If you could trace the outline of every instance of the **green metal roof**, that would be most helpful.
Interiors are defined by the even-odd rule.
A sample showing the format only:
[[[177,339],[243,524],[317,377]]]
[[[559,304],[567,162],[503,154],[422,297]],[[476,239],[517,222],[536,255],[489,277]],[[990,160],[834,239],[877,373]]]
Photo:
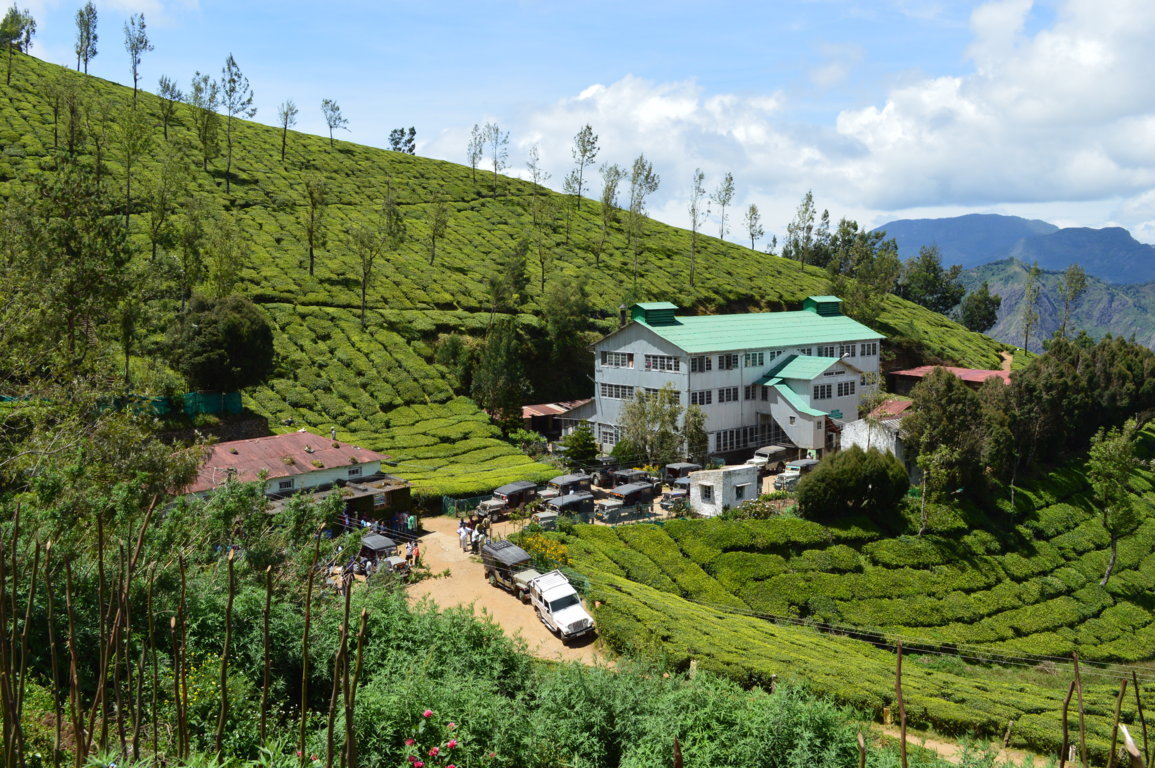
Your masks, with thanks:
[[[809,381],[821,375],[840,359],[835,357],[822,357],[799,355],[792,355],[783,366],[775,372],[775,376],[784,379],[804,380]]]
[[[836,302],[840,303],[843,301],[839,297],[830,295],[826,295],[822,296],[813,296],[807,297],[807,299],[816,302]]]
[[[654,310],[671,309],[676,310],[680,307],[672,303],[668,302],[645,302],[632,305],[634,307],[638,307],[644,310]]]
[[[797,346],[811,346],[820,344],[884,338],[881,334],[843,315],[823,316],[811,311],[797,311],[678,317],[673,322],[652,325],[639,318],[635,318],[638,322],[651,328],[656,334],[690,354]]]
[[[828,415],[826,412],[809,407],[802,398],[785,384],[780,383],[772,386],[795,410],[804,415],[817,416],[824,416]]]

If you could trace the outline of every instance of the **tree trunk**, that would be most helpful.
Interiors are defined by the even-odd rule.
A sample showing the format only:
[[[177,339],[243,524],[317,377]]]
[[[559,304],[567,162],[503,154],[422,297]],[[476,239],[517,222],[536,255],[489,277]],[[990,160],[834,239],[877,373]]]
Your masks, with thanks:
[[[131,170],[132,164],[130,158],[126,163],[126,195],[125,218],[125,230],[128,231],[130,226],[131,196]]]
[[[281,158],[282,162],[284,162],[285,156],[286,147],[287,139],[287,127],[284,127],[282,135]]]
[[[434,264],[436,253],[436,237],[431,237],[431,252],[430,265]]]
[[[366,296],[367,288],[367,279],[363,279],[361,289],[361,307],[360,320],[361,328],[364,330],[365,326]]]
[[[1116,562],[1117,554],[1117,546],[1118,536],[1112,533],[1110,546],[1111,550],[1106,570],[1104,575],[1099,586],[1106,586],[1111,576]]]
[[[695,283],[695,267],[696,245],[696,229],[692,231],[690,262],[690,278],[689,283],[692,288]]]
[[[314,273],[314,246],[312,240],[310,240],[309,247],[309,273],[311,277]]]
[[[230,115],[228,122],[226,135],[227,141],[227,154],[226,177],[226,194],[230,194],[231,190],[230,182],[231,176],[232,140],[231,142],[231,123],[232,119]]]

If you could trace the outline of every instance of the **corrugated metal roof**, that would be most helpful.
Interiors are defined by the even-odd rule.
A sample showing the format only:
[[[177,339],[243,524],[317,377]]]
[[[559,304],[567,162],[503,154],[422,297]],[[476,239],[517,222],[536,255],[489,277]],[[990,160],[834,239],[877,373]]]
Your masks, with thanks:
[[[777,392],[797,411],[802,414],[813,416],[824,416],[828,415],[826,412],[809,407],[801,397],[786,385],[780,383],[772,385]]]
[[[800,355],[791,355],[785,363],[774,372],[775,376],[782,379],[790,379],[810,381],[819,376],[840,360],[840,358],[832,357],[823,357]]]
[[[807,297],[809,300],[817,302],[836,302],[840,303],[843,301],[839,297],[830,295],[824,295],[820,296],[813,296]]]
[[[677,317],[673,323],[650,324],[640,319],[636,320],[689,354],[797,346],[809,346],[853,340],[871,340],[884,338],[881,334],[843,315],[823,316],[811,311],[801,311]]]
[[[522,418],[525,419],[542,416],[561,415],[590,402],[590,398],[571,401],[563,401],[552,403],[525,405],[522,406]]]
[[[906,370],[892,371],[890,375],[918,378],[922,378],[928,375],[937,367],[941,367],[963,381],[973,383],[981,383],[990,378],[999,378],[1009,385],[1011,375],[1010,371],[982,369],[974,369],[946,366],[932,366],[928,365]]]
[[[226,482],[231,475],[241,482],[256,481],[263,470],[269,479],[289,477],[337,467],[353,466],[367,462],[389,460],[388,456],[329,438],[302,431],[259,438],[218,443],[210,447],[206,459],[199,469],[197,479],[183,491],[187,494],[210,490]]]
[[[641,302],[633,305],[634,307],[638,307],[644,310],[676,310],[680,307],[670,302]]]

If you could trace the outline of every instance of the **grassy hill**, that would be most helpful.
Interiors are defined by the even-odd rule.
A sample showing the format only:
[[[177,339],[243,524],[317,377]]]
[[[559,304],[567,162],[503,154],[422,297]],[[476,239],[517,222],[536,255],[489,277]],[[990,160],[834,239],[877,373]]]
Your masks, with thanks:
[[[232,192],[226,193],[223,155],[202,171],[190,107],[178,104],[167,141],[163,138],[158,97],[141,92],[139,106],[153,121],[152,148],[134,170],[134,188],[157,169],[165,151],[184,152],[189,191],[215,213],[235,218],[245,247],[240,290],[262,304],[278,328],[279,371],[267,384],[244,394],[247,407],[268,417],[273,429],[337,429],[340,437],[394,455],[400,472],[428,493],[481,493],[512,479],[547,477],[551,471],[506,444],[476,405],[453,388],[446,370],[432,362],[438,336],[454,332],[481,338],[492,319],[487,281],[499,259],[531,229],[530,184],[501,176],[498,195],[492,198],[492,176],[454,164],[291,132],[285,161],[280,160],[281,130],[250,122],[235,122]],[[568,240],[562,213],[570,200],[548,192],[558,211],[546,235],[545,285],[586,278],[594,306],[584,331],[592,338],[614,327],[618,305],[636,300],[668,300],[697,313],[796,308],[805,296],[828,291],[825,272],[707,237],[699,238],[698,284],[688,287],[690,233],[650,220],[636,271],[621,223],[612,225],[598,264],[591,250],[601,238],[601,205],[587,200],[572,215]],[[91,156],[101,136],[111,191],[123,190],[124,170],[118,161],[115,118],[130,108],[132,90],[17,54],[11,86],[0,91],[0,196],[44,172],[65,129],[66,109],[56,113],[56,94],[71,87],[81,96],[86,155]],[[974,367],[998,368],[1000,344],[908,302],[889,296],[876,327],[887,335],[905,337],[907,354]],[[347,231],[376,217],[390,189],[408,224],[408,239],[398,252],[387,254],[368,291],[368,326],[360,328],[358,269]],[[315,275],[307,273],[304,178],[310,173],[324,178],[329,195],[327,245],[317,251]],[[542,273],[535,250],[530,254],[527,295],[519,297],[518,322],[529,339],[541,339]],[[437,200],[449,201],[453,211],[447,234],[430,264],[429,213]],[[158,299],[152,332],[154,343],[171,320],[177,302]],[[148,251],[143,209],[137,204],[130,226],[144,260]],[[567,395],[588,394],[589,382],[578,376]],[[174,257],[162,249],[158,269],[169,269]],[[528,375],[535,382],[543,362],[535,356]]]
[[[1155,283],[1132,285],[1114,285],[1088,275],[1086,290],[1072,308],[1071,324],[1075,332],[1084,330],[1098,339],[1108,333],[1126,338],[1133,338],[1139,343],[1155,349]],[[1022,344],[1022,312],[1021,303],[1029,266],[1018,259],[1007,259],[963,271],[962,281],[970,291],[986,280],[992,293],[1002,297],[997,324],[988,332],[992,337],[1011,343]],[[1033,333],[1032,350],[1041,350],[1041,340],[1049,338],[1060,325],[1062,312],[1061,272],[1043,271],[1040,277],[1042,289],[1038,305],[1039,329]]]
[[[996,736],[1014,719],[1013,742],[1044,752],[1057,747],[1061,705],[1072,670],[1062,662],[1077,650],[1085,661],[1132,664],[1150,659],[1155,648],[1155,607],[1150,590],[1155,570],[1155,473],[1137,468],[1131,484],[1145,512],[1137,529],[1121,540],[1116,571],[1105,587],[1099,585],[1108,557],[1108,540],[1078,465],[1054,472],[1016,495],[1014,509],[1004,500],[998,521],[961,506],[937,508],[926,536],[889,536],[868,521],[849,520],[831,527],[795,518],[744,521],[680,520],[661,526],[578,526],[564,539],[575,566],[592,580],[600,632],[614,647],[632,649],[683,665],[695,657],[701,665],[744,681],[765,682],[770,675],[807,680],[814,688],[876,713],[893,702],[893,653],[857,638],[902,638],[912,652],[925,654],[908,672],[907,705],[915,722],[958,734],[974,731]],[[1092,666],[1089,673],[1091,707],[1100,715],[1110,709],[1120,673]],[[993,656],[1006,665],[990,669],[965,663]],[[800,620],[836,627],[826,634],[794,625]],[[1109,726],[1100,718],[1095,728],[1100,746]],[[1155,428],[1144,432],[1148,455],[1155,440]]]

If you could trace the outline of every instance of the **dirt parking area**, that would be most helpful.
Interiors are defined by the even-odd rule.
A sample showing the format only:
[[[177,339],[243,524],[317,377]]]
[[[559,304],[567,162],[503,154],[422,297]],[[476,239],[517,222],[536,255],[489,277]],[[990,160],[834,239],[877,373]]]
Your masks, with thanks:
[[[412,604],[426,597],[441,608],[470,606],[477,616],[490,618],[511,638],[521,637],[526,643],[530,653],[544,659],[581,662],[586,664],[607,663],[608,659],[599,653],[596,637],[581,639],[569,645],[564,644],[543,625],[532,608],[504,590],[491,586],[485,578],[480,558],[462,552],[456,532],[457,521],[454,517],[440,516],[422,519],[422,524],[426,534],[421,537],[421,555],[423,563],[435,576],[408,587],[408,595]],[[495,534],[508,533],[511,522],[496,525]],[[436,576],[448,569],[449,576]]]

